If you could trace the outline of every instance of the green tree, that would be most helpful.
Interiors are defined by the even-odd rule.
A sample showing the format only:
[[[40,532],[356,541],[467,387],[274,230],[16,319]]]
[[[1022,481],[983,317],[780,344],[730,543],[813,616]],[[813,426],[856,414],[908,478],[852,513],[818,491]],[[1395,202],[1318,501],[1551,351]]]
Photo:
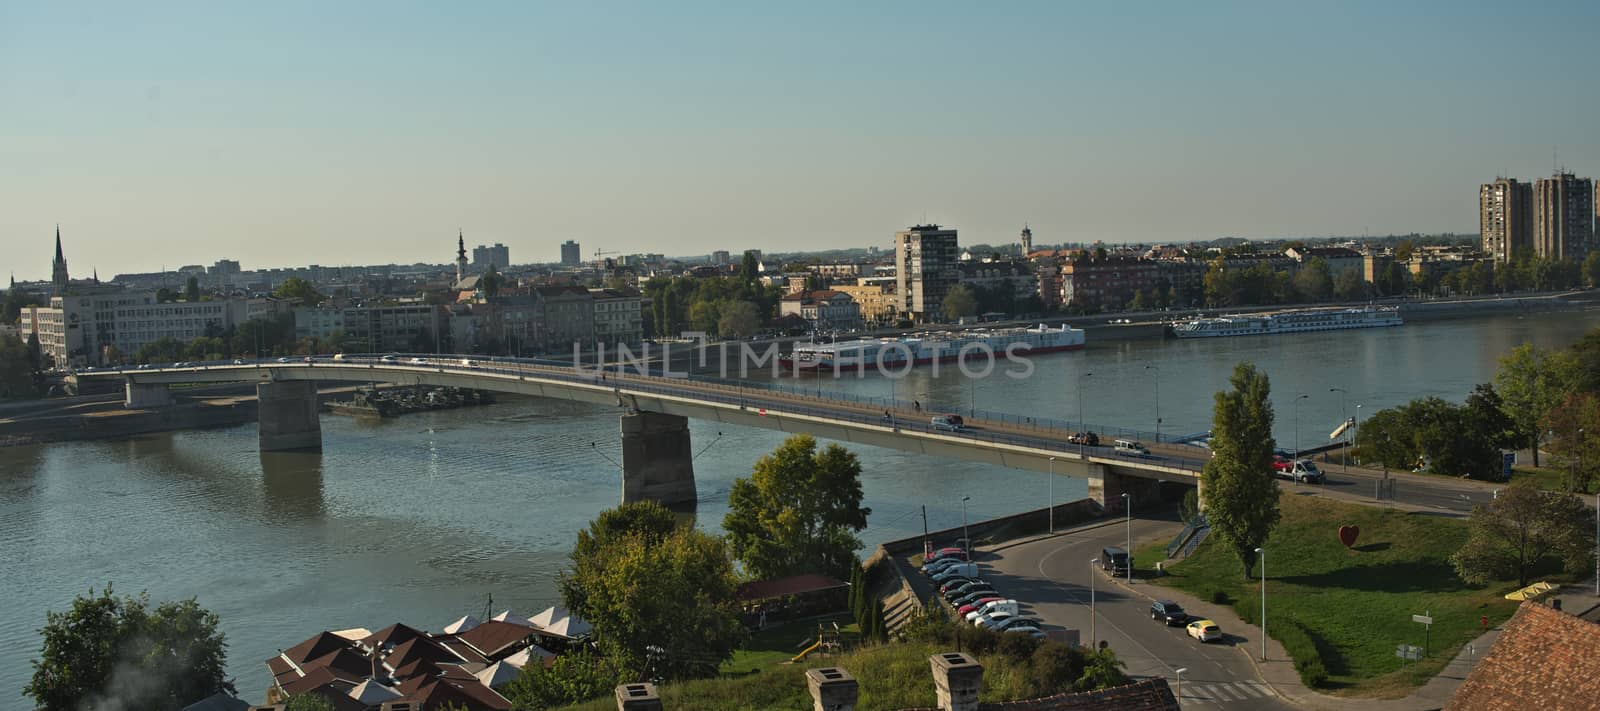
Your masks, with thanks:
[[[1293,278],[1294,289],[1305,301],[1318,302],[1327,300],[1333,293],[1333,277],[1329,266],[1325,259],[1318,257],[1314,257],[1306,262]]]
[[[34,377],[35,367],[28,347],[17,336],[0,336],[0,400],[23,399],[30,399],[38,396],[38,389]]]
[[[1581,265],[1581,275],[1584,284],[1591,287],[1595,287],[1600,286],[1600,250],[1593,250],[1586,256]]]
[[[760,266],[758,261],[753,252],[746,251],[743,257],[740,270],[740,275],[743,281],[748,284],[753,284],[759,279],[760,273]]]
[[[1482,585],[1497,580],[1516,578],[1521,586],[1527,585],[1534,570],[1553,558],[1568,572],[1582,570],[1591,563],[1593,549],[1594,513],[1574,494],[1541,491],[1532,479],[1522,479],[1501,490],[1492,501],[1474,508],[1469,520],[1469,539],[1450,559],[1458,575],[1469,584]]]
[[[1361,269],[1347,268],[1340,271],[1334,279],[1334,294],[1336,299],[1343,301],[1356,301],[1366,298],[1366,286]]]
[[[1123,670],[1125,663],[1118,659],[1113,651],[1108,648],[1089,652],[1082,676],[1076,681],[1076,689],[1085,691],[1112,687],[1129,683]]]
[[[481,278],[479,283],[485,295],[489,298],[495,298],[498,294],[502,287],[505,279],[496,269],[494,265],[490,264],[485,273]]]
[[[1230,379],[1231,389],[1216,393],[1211,448],[1213,455],[1203,469],[1204,510],[1213,529],[1239,557],[1245,578],[1249,578],[1256,558],[1254,549],[1263,543],[1279,520],[1279,491],[1272,477],[1272,461],[1275,444],[1272,434],[1274,416],[1270,396],[1269,378],[1247,362],[1240,362]]]
[[[590,526],[587,540],[581,534],[571,556],[571,569],[560,574],[558,582],[567,607],[594,626],[600,650],[626,678],[660,677],[671,680],[715,676],[719,667],[745,639],[746,632],[737,617],[736,584],[732,562],[723,539],[680,525],[662,533],[660,512],[652,511],[627,511],[609,518],[605,513]],[[660,504],[626,504],[624,508]]]
[[[200,301],[200,291],[198,278],[192,275],[186,280],[184,301],[193,303]]]
[[[116,597],[109,583],[100,595],[78,596],[68,612],[48,612],[46,625],[40,630],[43,640],[40,657],[32,662],[34,673],[24,692],[41,711],[73,711],[106,707],[173,711],[219,692],[237,693],[231,681],[225,678],[226,646],[216,615],[200,607],[194,599],[162,603],[152,609],[147,595]]]
[[[1552,432],[1554,437],[1550,450],[1566,461],[1566,491],[1587,494],[1600,466],[1600,397],[1591,392],[1571,393],[1558,407],[1551,410],[1541,424],[1541,429]]]
[[[610,694],[617,684],[626,681],[608,660],[595,654],[586,647],[578,650],[556,656],[549,668],[540,663],[530,663],[523,667],[520,675],[500,691],[511,703],[513,711],[535,711],[566,706]]]
[[[290,277],[280,284],[273,292],[274,296],[285,299],[298,299],[304,306],[313,307],[321,304],[326,297],[315,289],[311,283],[298,277]]]
[[[722,521],[733,553],[749,574],[761,580],[814,572],[847,579],[861,543],[856,534],[865,528],[870,509],[862,506],[861,465],[855,454],[833,443],[819,452],[815,438],[803,434],[789,437],[780,447],[756,461],[751,477],[736,479],[729,494],[729,510]]]
[[[964,284],[958,284],[949,291],[942,303],[942,316],[946,321],[955,322],[962,318],[972,316],[977,313],[977,300],[971,288]]]
[[[31,293],[17,289],[11,289],[6,292],[6,297],[4,301],[3,312],[0,312],[0,323],[11,324],[16,322],[20,317],[21,310],[29,306],[42,306],[47,305],[43,299]]]
[[[285,711],[338,711],[329,699],[321,694],[313,692],[307,692],[292,697],[285,706]]]
[[[1503,400],[1503,407],[1515,426],[1521,442],[1532,449],[1534,465],[1539,466],[1539,447],[1542,441],[1540,422],[1560,401],[1567,391],[1571,373],[1570,363],[1565,354],[1555,354],[1527,343],[1516,347],[1500,360],[1500,368],[1496,376],[1496,386]]]
[[[731,301],[723,307],[717,325],[717,332],[724,337],[747,339],[756,333],[760,327],[761,320],[755,304],[748,301]]]

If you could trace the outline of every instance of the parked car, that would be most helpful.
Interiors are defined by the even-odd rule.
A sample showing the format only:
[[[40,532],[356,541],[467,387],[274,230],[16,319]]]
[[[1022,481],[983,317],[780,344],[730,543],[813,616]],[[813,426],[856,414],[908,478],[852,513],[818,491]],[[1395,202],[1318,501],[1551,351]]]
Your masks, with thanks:
[[[947,600],[959,599],[972,593],[983,592],[993,593],[994,589],[991,583],[983,580],[968,580],[943,592]]]
[[[1020,624],[1001,630],[1005,633],[1010,634],[1024,634],[1041,639],[1047,636],[1041,629],[1033,625],[1020,625]]]
[[[998,630],[997,625],[1016,616],[1015,613],[1004,611],[997,611],[989,614],[978,616],[970,621],[974,626],[985,629]]]
[[[945,594],[966,583],[983,580],[981,578],[973,577],[966,578],[956,578],[939,583],[939,590],[941,594]]]
[[[965,549],[960,547],[944,547],[935,551],[933,559],[938,560],[946,558],[956,558],[963,561],[967,560],[967,554]]]
[[[985,593],[975,593],[959,599],[951,604],[959,606],[957,612],[964,617],[970,614],[984,609],[991,602],[1004,601],[997,594]]]
[[[1152,603],[1150,610],[1152,619],[1162,621],[1169,626],[1176,626],[1185,624],[1189,616],[1177,603],[1169,600],[1159,600]]]
[[[954,577],[977,577],[979,572],[977,563],[964,562],[959,564],[950,566],[931,576],[935,582],[941,582]]]
[[[1202,642],[1217,641],[1222,640],[1222,633],[1217,623],[1207,619],[1198,619],[1187,623],[1186,630],[1188,635]]]
[[[1019,605],[1015,599],[998,599],[977,607],[963,615],[963,619],[969,622],[974,622],[982,617],[999,613],[1005,613],[1013,615],[1019,614]]]
[[[950,566],[965,562],[963,558],[953,557],[938,558],[924,564],[920,569],[924,574],[931,575],[946,569]]]
[[[1008,618],[992,624],[989,628],[995,631],[1012,631],[1016,628],[1021,627],[1039,627],[1042,623],[1038,620],[1033,618],[1017,615],[1013,615]]]

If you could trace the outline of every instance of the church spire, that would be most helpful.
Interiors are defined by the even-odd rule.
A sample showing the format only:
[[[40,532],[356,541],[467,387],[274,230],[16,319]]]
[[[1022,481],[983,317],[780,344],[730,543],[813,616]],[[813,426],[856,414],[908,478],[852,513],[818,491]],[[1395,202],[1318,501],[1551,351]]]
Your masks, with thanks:
[[[464,234],[458,227],[458,255],[456,260],[456,280],[458,284],[464,280],[466,276],[468,265],[468,260],[464,245]]]
[[[56,225],[55,255],[52,267],[52,281],[56,287],[64,289],[68,284],[68,270],[62,246],[59,224]]]

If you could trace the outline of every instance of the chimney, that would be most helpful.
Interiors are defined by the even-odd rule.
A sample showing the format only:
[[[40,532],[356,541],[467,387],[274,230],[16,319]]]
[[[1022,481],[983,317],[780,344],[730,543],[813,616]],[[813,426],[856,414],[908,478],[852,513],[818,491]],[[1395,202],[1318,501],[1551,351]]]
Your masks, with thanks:
[[[965,653],[941,653],[930,657],[936,690],[938,707],[942,711],[976,711],[979,707],[978,698],[982,683],[983,667]]]
[[[662,711],[662,704],[654,684],[648,683],[619,684],[615,689],[618,711]]]
[[[844,668],[830,667],[807,670],[806,675],[808,689],[814,701],[813,711],[854,711],[858,696],[858,681]]]

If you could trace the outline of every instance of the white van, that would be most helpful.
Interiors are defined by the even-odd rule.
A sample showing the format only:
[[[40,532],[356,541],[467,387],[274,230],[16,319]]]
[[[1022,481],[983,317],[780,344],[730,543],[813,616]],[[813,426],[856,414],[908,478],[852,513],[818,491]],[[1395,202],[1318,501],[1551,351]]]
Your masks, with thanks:
[[[1141,442],[1127,439],[1118,439],[1114,441],[1114,450],[1116,454],[1127,456],[1142,457],[1152,456],[1150,452]]]

